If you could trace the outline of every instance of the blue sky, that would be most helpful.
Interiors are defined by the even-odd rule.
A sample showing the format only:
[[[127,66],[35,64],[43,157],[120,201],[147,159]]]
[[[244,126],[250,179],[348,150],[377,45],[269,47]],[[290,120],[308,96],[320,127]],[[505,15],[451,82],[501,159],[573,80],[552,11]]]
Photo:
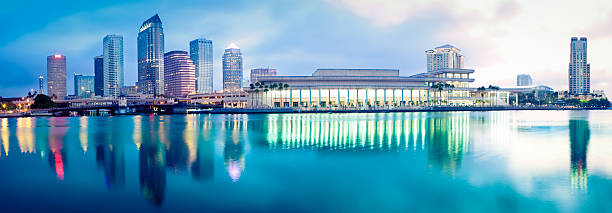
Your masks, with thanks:
[[[46,73],[46,56],[57,53],[67,55],[68,93],[72,93],[72,73],[93,75],[93,57],[102,53],[102,38],[108,34],[124,35],[125,63],[125,81],[127,85],[133,85],[137,77],[136,54],[136,35],[142,22],[157,12],[162,20],[165,34],[165,51],[188,50],[188,41],[201,37],[213,40],[215,60],[214,75],[214,89],[221,89],[221,56],[224,48],[233,42],[240,46],[244,56],[246,77],[252,67],[277,67],[279,75],[310,75],[316,68],[398,68],[403,76],[425,71],[425,50],[450,42],[464,51],[466,67],[476,69],[476,86],[489,84],[511,86],[519,73],[531,73],[537,83],[550,85],[558,89],[567,89],[567,63],[569,59],[569,37],[574,36],[589,36],[589,59],[591,63],[594,88],[607,89],[610,76],[606,49],[612,42],[607,30],[612,22],[610,3],[596,0],[585,1],[583,6],[573,4],[569,1],[553,1],[560,8],[551,8],[549,0],[536,3],[520,0],[514,1],[498,0],[412,1],[322,0],[198,1],[122,1],[114,0],[96,1],[82,0],[78,1],[15,1],[3,3],[0,14],[5,26],[0,36],[0,96],[20,96],[37,87],[37,75]],[[589,12],[574,12],[574,9],[586,10]],[[577,15],[567,17],[568,11]]]

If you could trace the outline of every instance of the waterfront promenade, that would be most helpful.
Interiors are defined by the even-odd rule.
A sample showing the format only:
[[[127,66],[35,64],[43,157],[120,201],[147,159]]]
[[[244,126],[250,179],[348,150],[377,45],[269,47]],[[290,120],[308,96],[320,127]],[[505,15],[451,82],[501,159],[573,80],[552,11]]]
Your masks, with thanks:
[[[274,109],[248,108],[208,108],[203,110],[187,107],[193,110],[182,110],[175,112],[168,110],[161,112],[127,113],[115,113],[112,115],[156,114],[259,114],[294,113],[378,113],[401,112],[435,112],[458,111],[505,111],[528,110],[607,110],[610,108],[578,107],[550,106],[496,106],[470,107],[448,106],[426,106],[422,107],[409,107],[387,108],[344,108],[296,108]],[[41,110],[34,110],[34,111],[15,113],[0,113],[0,118],[18,117],[54,116],[54,113],[41,113]],[[49,112],[61,110],[70,112],[70,108],[62,108],[57,110],[53,109],[45,109],[44,112]],[[79,107],[74,110],[82,110]],[[66,114],[59,114],[60,117]],[[108,108],[107,105],[102,108]]]

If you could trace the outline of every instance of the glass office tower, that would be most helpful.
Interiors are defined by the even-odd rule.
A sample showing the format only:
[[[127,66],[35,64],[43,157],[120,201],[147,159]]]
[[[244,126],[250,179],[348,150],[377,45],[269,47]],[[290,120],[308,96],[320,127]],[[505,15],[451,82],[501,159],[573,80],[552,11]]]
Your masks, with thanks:
[[[152,94],[156,96],[163,96],[164,88],[164,37],[162,23],[158,15],[157,14],[143,22],[139,30],[138,39],[138,80],[137,85],[140,94]]]
[[[583,37],[579,38],[575,37],[571,37],[571,48],[569,68],[569,94],[586,94],[590,93],[590,65],[587,61],[587,38]]]
[[[212,49],[213,45],[211,40],[201,39],[196,39],[190,42],[190,57],[193,62],[195,66],[196,86],[196,93],[209,93],[213,92],[213,51]]]
[[[233,43],[226,48],[223,57],[223,91],[238,91],[242,90],[243,66],[242,61],[243,59],[239,47]]]
[[[120,95],[120,91],[123,84],[124,63],[123,54],[123,36],[119,35],[107,35],[103,41],[103,58],[103,96],[110,97],[116,97]]]

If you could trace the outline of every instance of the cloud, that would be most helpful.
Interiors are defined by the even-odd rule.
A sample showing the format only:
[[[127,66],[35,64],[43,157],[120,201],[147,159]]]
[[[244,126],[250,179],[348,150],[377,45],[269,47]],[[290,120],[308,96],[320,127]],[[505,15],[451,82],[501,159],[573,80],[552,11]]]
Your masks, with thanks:
[[[423,36],[432,36],[439,44],[452,43],[462,49],[466,59],[466,67],[476,68],[477,85],[500,84],[504,86],[513,86],[516,74],[529,73],[536,77],[545,77],[546,79],[533,79],[537,82],[554,86],[557,89],[567,89],[567,70],[569,58],[569,41],[572,36],[589,36],[589,59],[592,68],[591,72],[593,89],[604,89],[612,92],[612,85],[606,83],[608,75],[607,70],[612,70],[612,63],[608,63],[608,47],[612,46],[612,31],[608,31],[612,18],[612,2],[592,0],[579,2],[564,0],[543,0],[539,1],[521,0],[496,0],[492,1],[480,0],[432,1],[421,1],[409,2],[352,0],[323,0],[331,5],[341,8],[369,21],[372,25],[384,29],[397,27],[406,22],[434,16],[444,17],[444,24],[431,35],[419,35]]]

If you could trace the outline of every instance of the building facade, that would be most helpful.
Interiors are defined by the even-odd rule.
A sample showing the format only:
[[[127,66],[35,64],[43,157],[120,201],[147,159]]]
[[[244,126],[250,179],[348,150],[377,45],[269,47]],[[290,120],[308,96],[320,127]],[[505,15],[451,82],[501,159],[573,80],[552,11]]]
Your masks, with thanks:
[[[196,93],[209,93],[213,92],[213,45],[211,40],[201,39],[196,39],[190,42],[190,57],[193,62],[195,66],[196,86]]]
[[[528,74],[519,74],[521,75],[517,75],[517,81],[516,86],[529,86],[533,85],[533,81],[530,75]]]
[[[67,94],[66,89],[66,56],[60,55],[61,54],[56,54],[47,57],[47,85],[48,89],[47,90],[48,96],[53,97],[57,99],[64,99]]]
[[[165,90],[164,94],[168,97],[185,97],[189,94],[195,93],[196,85],[195,66],[189,55],[186,51],[172,51],[164,54],[165,80]]]
[[[79,74],[75,74],[74,77],[74,95],[80,97],[84,98],[88,98],[92,96],[95,92],[94,93],[95,83],[95,77],[93,76],[86,76]]]
[[[124,81],[124,69],[123,46],[123,36],[119,35],[107,35],[103,41],[103,53],[103,96],[107,97],[111,97],[115,98],[120,95],[120,90],[123,85]]]
[[[427,71],[429,72],[436,71],[442,69],[463,69],[463,56],[459,53],[461,50],[451,45],[447,44],[442,46],[436,47],[435,49],[426,51],[427,61]]]
[[[571,48],[569,68],[568,79],[569,77],[569,94],[586,94],[590,93],[590,65],[587,60],[587,38],[583,37],[578,38],[573,36],[571,39]]]
[[[98,56],[94,57],[94,74],[95,78],[94,85],[94,94],[98,96],[103,96],[104,94],[104,62],[103,64],[104,59],[103,55]]]
[[[139,93],[146,94],[152,94],[155,96],[159,96],[163,95],[164,89],[164,35],[161,20],[157,14],[144,22],[143,23],[140,28],[138,35],[138,80],[137,84]]]
[[[254,69],[251,69],[250,78],[252,83],[254,83],[258,82],[258,78],[260,77],[267,76],[275,76],[277,75],[277,71],[276,69],[266,68],[258,68]]]
[[[223,91],[233,92],[242,90],[243,72],[243,59],[239,47],[232,43],[231,45],[226,48],[223,57]]]
[[[490,90],[482,91],[468,86],[475,80],[470,77],[474,70],[468,69],[446,69],[409,76],[399,76],[399,70],[379,69],[318,69],[310,76],[266,76],[258,78],[261,85],[254,89],[249,89],[248,106],[255,108],[289,108],[312,109],[386,109],[417,106],[440,106],[505,105],[509,104],[509,92],[500,90]]]
[[[39,82],[37,83],[39,83],[38,94],[44,94],[44,77],[43,75],[39,75],[39,79],[38,77]]]

